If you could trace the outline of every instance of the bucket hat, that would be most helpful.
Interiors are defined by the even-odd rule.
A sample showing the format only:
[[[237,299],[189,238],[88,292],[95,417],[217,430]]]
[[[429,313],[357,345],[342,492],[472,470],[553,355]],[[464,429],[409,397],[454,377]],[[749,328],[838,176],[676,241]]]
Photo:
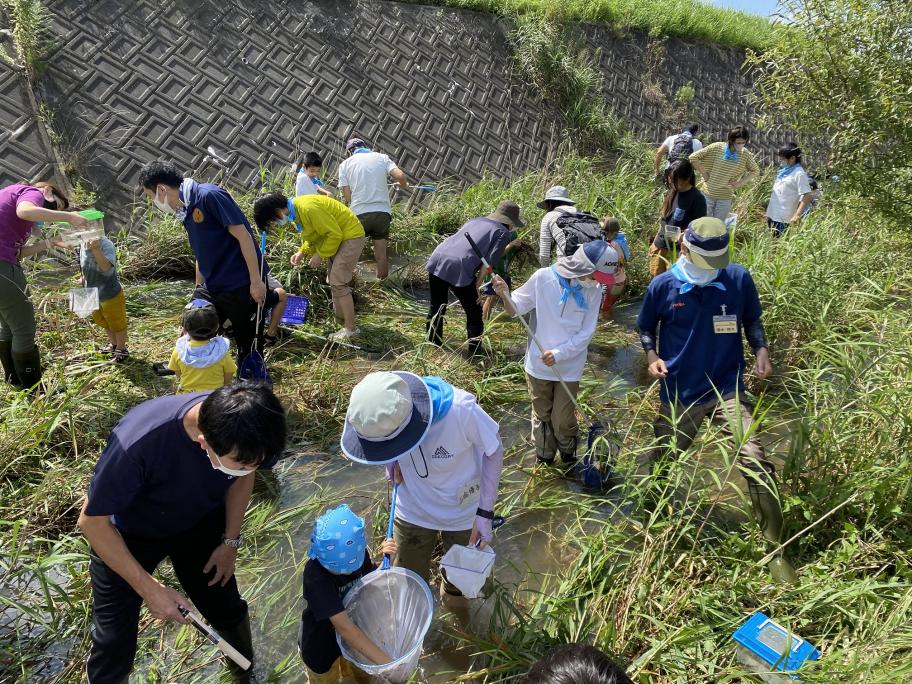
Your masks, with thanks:
[[[344,456],[356,462],[366,464],[386,464],[405,456],[420,444],[432,422],[433,410],[430,392],[421,377],[406,371],[369,373],[352,391],[341,440],[341,446]]]
[[[505,200],[500,203],[495,211],[486,217],[503,224],[511,225],[515,228],[521,228],[525,226],[524,222],[521,218],[521,211],[519,206],[514,202],[510,200]]]
[[[559,202],[562,204],[576,204],[570,197],[568,189],[563,186],[556,185],[551,187],[546,191],[544,199],[537,203],[538,208],[543,209],[547,209],[546,203],[549,201]]]
[[[689,251],[691,260],[696,266],[709,270],[725,268],[730,263],[729,248],[730,235],[724,222],[718,218],[710,217],[703,217],[694,220],[688,226],[682,237],[682,241]]]

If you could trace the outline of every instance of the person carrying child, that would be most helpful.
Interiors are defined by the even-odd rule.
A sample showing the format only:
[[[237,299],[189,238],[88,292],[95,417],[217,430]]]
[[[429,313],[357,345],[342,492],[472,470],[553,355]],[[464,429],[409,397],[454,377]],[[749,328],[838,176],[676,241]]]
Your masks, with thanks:
[[[325,185],[319,177],[322,169],[323,158],[314,150],[305,154],[301,160],[294,166],[295,182],[295,196],[299,196],[313,194],[319,194],[331,197],[335,196],[331,192],[325,189]]]
[[[601,296],[599,285],[612,286],[619,256],[603,239],[581,245],[571,257],[559,257],[556,265],[536,270],[526,283],[511,294],[506,282],[495,275],[492,285],[503,301],[505,310],[512,315],[524,315],[535,310],[534,321],[530,324],[542,349],[532,340],[528,341],[524,364],[532,406],[532,435],[538,461],[545,464],[553,464],[558,451],[567,466],[575,465],[578,440],[578,424],[574,402],[587,358],[588,345],[596,330]]]
[[[105,236],[82,244],[79,248],[79,257],[83,286],[87,288],[97,288],[100,308],[91,314],[95,323],[105,330],[109,343],[100,350],[104,354],[110,354],[115,362],[122,363],[130,357],[127,348],[127,315],[124,291],[118,279],[116,268],[116,251],[113,242]]]
[[[602,227],[605,241],[614,249],[618,257],[618,263],[617,270],[614,276],[614,285],[605,285],[600,310],[601,318],[609,318],[612,314],[614,305],[624,292],[626,284],[626,263],[630,257],[630,250],[624,233],[620,231],[620,222],[612,216],[606,216],[602,221]]]
[[[343,599],[356,581],[377,568],[371,560],[366,544],[363,519],[353,513],[345,503],[325,512],[315,523],[306,565],[303,574],[303,593],[306,606],[302,613],[299,631],[299,648],[311,684],[336,684],[347,677],[352,677],[358,682],[369,682],[371,677],[342,657],[336,637],[340,636],[351,649],[364,655],[367,660],[378,665],[390,662],[390,657],[367,636],[351,619],[344,608]],[[386,538],[380,547],[381,553],[394,558],[399,550],[395,540]]]
[[[407,372],[371,372],[352,390],[341,440],[342,453],[353,461],[364,464],[387,464],[387,477],[399,484],[393,534],[399,546],[395,565],[411,570],[428,582],[438,538],[442,538],[444,554],[454,544],[484,546],[491,542],[494,510],[503,464],[503,450],[498,425],[478,404],[473,395],[449,384],[439,377],[421,377]],[[457,587],[443,577],[440,596],[448,606],[458,608],[467,601]]]
[[[219,318],[216,309],[209,301],[194,298],[185,308],[182,317],[182,335],[177,341],[170,358],[168,368],[174,372],[179,381],[178,392],[210,391],[232,383],[237,366],[229,351],[229,343],[226,337],[216,336],[219,328]]]

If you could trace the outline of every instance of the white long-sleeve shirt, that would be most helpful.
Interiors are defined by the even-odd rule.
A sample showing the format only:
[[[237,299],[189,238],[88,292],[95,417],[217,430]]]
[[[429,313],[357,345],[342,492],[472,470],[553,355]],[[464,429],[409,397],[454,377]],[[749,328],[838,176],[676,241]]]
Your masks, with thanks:
[[[542,219],[540,226],[539,255],[539,262],[542,267],[548,266],[551,262],[551,252],[553,243],[557,243],[558,253],[562,256],[566,240],[566,235],[556,226],[557,218],[563,213],[577,213],[576,205],[559,205],[554,209],[546,213]]]
[[[581,291],[587,308],[580,308],[571,294],[561,305],[562,288],[552,267],[539,268],[527,282],[512,293],[512,299],[518,315],[523,315],[535,309],[534,321],[529,322],[544,350],[540,350],[533,340],[528,340],[525,358],[525,371],[533,377],[543,380],[558,381],[558,374],[565,381],[578,381],[582,376],[587,358],[588,346],[596,330],[602,291],[601,287],[583,287]],[[543,351],[554,351],[556,362],[554,367],[547,367],[540,358]],[[571,284],[577,284],[577,280],[571,280]]]

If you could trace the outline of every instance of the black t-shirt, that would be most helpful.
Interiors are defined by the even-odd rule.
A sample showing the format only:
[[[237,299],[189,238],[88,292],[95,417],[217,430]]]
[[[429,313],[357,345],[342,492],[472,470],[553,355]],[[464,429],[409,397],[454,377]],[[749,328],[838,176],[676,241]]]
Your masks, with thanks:
[[[662,218],[662,224],[678,226],[684,229],[694,220],[707,215],[706,199],[702,193],[693,186],[689,191],[678,192],[668,211]],[[667,249],[664,238],[664,232],[661,228],[655,242],[656,246],[661,249]]]
[[[330,618],[344,611],[343,598],[356,581],[376,568],[366,550],[364,563],[356,572],[340,575],[333,574],[322,566],[317,559],[308,560],[303,573],[303,593],[306,606],[302,614],[300,636],[300,647],[303,659],[308,668],[319,674],[326,673],[341,654]]]

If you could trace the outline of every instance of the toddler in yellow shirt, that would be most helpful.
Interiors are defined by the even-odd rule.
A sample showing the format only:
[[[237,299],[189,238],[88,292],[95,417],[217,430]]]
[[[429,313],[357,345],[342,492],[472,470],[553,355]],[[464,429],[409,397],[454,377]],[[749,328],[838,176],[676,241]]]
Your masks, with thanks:
[[[232,383],[237,367],[229,351],[229,343],[227,338],[217,335],[219,327],[219,319],[215,308],[210,302],[200,299],[194,299],[185,307],[182,319],[183,334],[178,340],[172,352],[168,366],[175,374],[179,381],[178,392],[182,393],[200,391],[213,390]]]

